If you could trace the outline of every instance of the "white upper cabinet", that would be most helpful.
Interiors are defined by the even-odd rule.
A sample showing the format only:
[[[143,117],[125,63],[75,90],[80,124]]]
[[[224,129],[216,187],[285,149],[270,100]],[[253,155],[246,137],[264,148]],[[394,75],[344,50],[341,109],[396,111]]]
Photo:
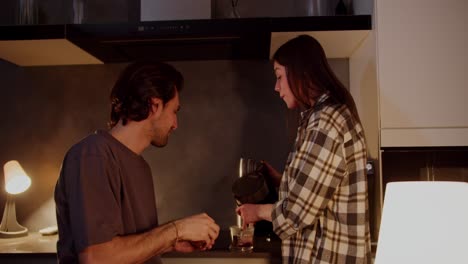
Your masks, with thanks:
[[[447,0],[443,1],[427,0],[377,0],[375,13],[380,113],[381,147],[422,146],[468,146],[468,0]]]
[[[317,39],[322,46],[326,54],[327,58],[350,58],[353,54],[367,37],[369,33],[369,30],[344,30],[340,31],[318,31],[312,32],[308,31],[298,32],[272,32],[271,36],[270,59],[279,47],[291,39],[303,34],[307,34]]]

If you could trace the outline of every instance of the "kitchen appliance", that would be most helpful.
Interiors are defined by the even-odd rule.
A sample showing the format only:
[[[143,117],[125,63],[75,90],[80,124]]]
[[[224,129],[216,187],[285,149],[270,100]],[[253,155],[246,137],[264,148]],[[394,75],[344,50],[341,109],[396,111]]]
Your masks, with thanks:
[[[264,165],[261,161],[247,158],[240,158],[239,163],[239,177],[232,186],[232,191],[237,204],[240,205],[245,203],[262,204],[275,203],[278,199],[278,195],[275,187],[271,181]],[[256,244],[255,248],[259,248],[259,245],[265,245],[280,241],[276,234],[273,231],[272,223],[268,221],[260,221],[255,224],[255,237],[254,241]],[[366,172],[368,180],[369,209],[371,216],[375,215],[374,205],[375,187],[374,189],[375,179],[375,173],[374,160],[369,159],[366,164]],[[237,216],[237,226],[242,226],[242,221],[240,216]],[[375,217],[371,217],[371,226],[375,226],[374,219]]]
[[[265,200],[269,193],[269,190],[264,177],[262,173],[252,172],[236,180],[232,187],[233,193],[238,205],[243,204],[251,203],[252,204],[256,204],[261,203]]]
[[[232,191],[238,205],[246,203],[252,203],[254,204],[263,203],[267,202],[265,200],[270,192],[265,175],[265,171],[262,162],[257,161],[252,159],[247,159],[241,158],[239,162],[239,177],[234,183],[232,187]]]
[[[371,20],[369,16],[311,16],[307,17],[287,18],[258,18],[222,19],[205,19],[162,21],[149,21],[120,24],[76,24],[66,25],[66,34],[65,38],[104,63],[118,63],[149,59],[169,61],[206,60],[268,60],[270,56],[270,49],[277,47],[272,45],[272,41],[276,41],[276,33],[285,32],[351,30],[371,29]],[[18,34],[16,27],[11,34],[12,38]]]
[[[274,203],[278,200],[278,196],[276,188],[270,178],[263,162],[247,158],[240,158],[239,163],[239,177],[232,186],[232,191],[237,204],[238,205],[247,203],[258,204],[270,204]],[[259,250],[271,248],[271,243],[280,244],[280,239],[273,231],[273,227],[271,221],[259,221],[255,223],[254,240],[254,248]],[[242,220],[240,216],[237,216],[237,226],[242,226]]]
[[[273,203],[277,201],[278,197],[276,189],[268,174],[263,162],[251,159],[240,158],[239,165],[239,177],[232,186],[232,191],[238,205],[246,203],[260,204]]]

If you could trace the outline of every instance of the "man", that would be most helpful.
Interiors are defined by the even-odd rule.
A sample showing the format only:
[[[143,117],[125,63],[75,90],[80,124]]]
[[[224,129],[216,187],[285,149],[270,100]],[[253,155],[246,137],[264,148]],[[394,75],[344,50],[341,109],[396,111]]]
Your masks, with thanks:
[[[159,255],[172,250],[183,252],[210,249],[219,233],[219,226],[207,214],[200,214],[181,219],[162,225],[158,224],[152,176],[150,167],[140,154],[150,145],[163,148],[167,143],[170,133],[177,128],[177,113],[180,109],[179,96],[183,81],[182,75],[170,65],[163,63],[135,63],[128,66],[121,74],[111,93],[111,118],[109,131],[99,130],[73,146],[66,154],[55,190],[56,211],[59,233],[59,239],[57,245],[59,263],[133,263],[137,262],[160,263]]]

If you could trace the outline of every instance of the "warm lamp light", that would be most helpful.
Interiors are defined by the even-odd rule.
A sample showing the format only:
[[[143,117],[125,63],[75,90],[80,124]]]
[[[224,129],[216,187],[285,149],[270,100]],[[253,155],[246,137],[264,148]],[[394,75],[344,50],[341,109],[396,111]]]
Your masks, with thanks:
[[[468,263],[468,183],[464,182],[396,182],[387,184],[376,255],[375,264],[413,264],[417,263],[432,264],[464,264]]]
[[[23,192],[29,188],[31,184],[31,180],[25,172],[17,160],[13,160],[8,162],[4,164],[5,183],[5,187],[7,194],[7,199],[1,224],[0,225],[0,237],[18,237],[27,235],[28,229],[22,226],[17,222],[15,204],[13,195],[15,195]]]

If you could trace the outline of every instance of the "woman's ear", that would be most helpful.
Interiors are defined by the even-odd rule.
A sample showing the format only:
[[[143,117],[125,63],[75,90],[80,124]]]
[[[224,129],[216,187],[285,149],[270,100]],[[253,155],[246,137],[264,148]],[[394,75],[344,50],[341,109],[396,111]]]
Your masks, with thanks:
[[[163,110],[163,101],[161,99],[157,98],[152,98],[151,101],[152,102],[151,109],[151,115],[153,115],[157,117],[158,118],[161,114]]]

